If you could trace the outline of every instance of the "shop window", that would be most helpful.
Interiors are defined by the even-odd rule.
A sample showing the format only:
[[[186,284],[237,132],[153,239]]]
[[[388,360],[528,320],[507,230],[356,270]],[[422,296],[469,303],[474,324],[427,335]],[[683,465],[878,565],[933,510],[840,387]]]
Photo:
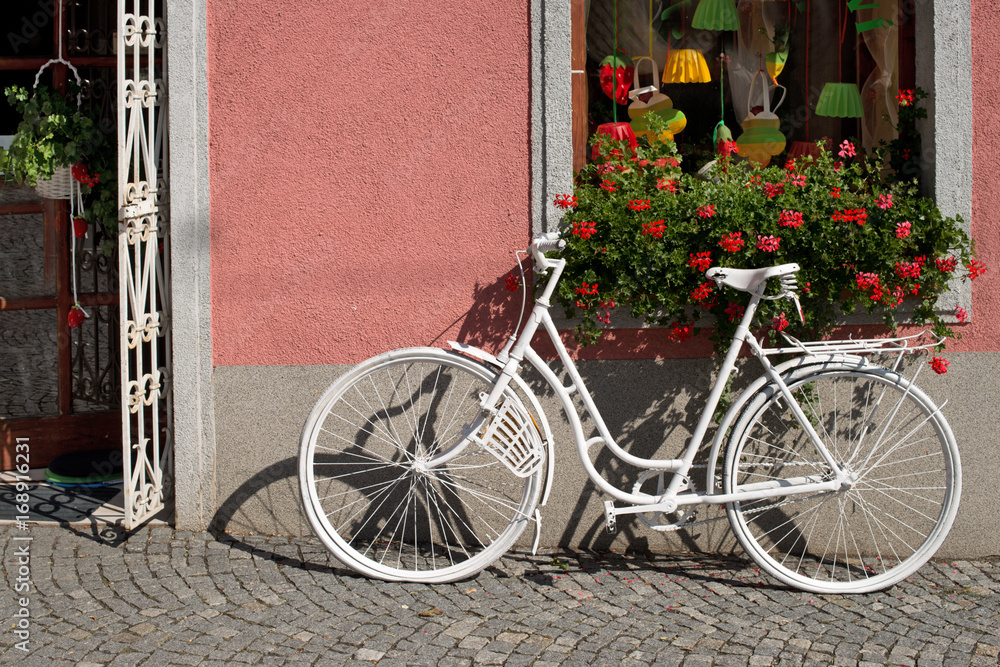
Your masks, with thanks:
[[[631,61],[650,56],[662,75],[670,53],[689,48],[703,55],[711,81],[706,83],[678,83],[662,80],[660,89],[686,117],[687,125],[676,137],[678,147],[695,169],[711,157],[713,132],[721,119],[738,137],[745,119],[764,105],[762,80],[768,82],[768,107],[775,108],[787,146],[774,160],[783,160],[789,148],[827,138],[836,143],[851,137],[868,149],[895,138],[896,91],[915,87],[913,0],[733,0],[740,28],[732,31],[698,30],[691,25],[700,0],[573,0],[574,169],[579,169],[587,160],[586,140],[602,122],[629,121],[628,104],[616,104],[601,90],[599,63],[619,47]],[[863,111],[861,118],[818,116],[816,106],[826,82],[857,84]],[[639,87],[653,84],[647,60],[639,68]],[[787,56],[768,55],[787,50]],[[752,85],[756,72],[764,72]]]

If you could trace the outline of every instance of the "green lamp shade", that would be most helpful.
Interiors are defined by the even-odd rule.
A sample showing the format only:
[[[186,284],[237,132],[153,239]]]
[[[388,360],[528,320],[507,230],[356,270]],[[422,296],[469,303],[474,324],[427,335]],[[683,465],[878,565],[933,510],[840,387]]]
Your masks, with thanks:
[[[816,115],[821,116],[847,118],[859,118],[863,116],[862,103],[860,92],[856,84],[850,83],[837,83],[827,82],[823,88],[815,110]]]
[[[734,31],[739,29],[739,16],[733,0],[701,0],[690,23],[693,28],[700,29],[723,31]]]
[[[670,51],[662,78],[663,83],[703,83],[711,81],[711,76],[703,54],[699,51],[694,49],[680,49]]]

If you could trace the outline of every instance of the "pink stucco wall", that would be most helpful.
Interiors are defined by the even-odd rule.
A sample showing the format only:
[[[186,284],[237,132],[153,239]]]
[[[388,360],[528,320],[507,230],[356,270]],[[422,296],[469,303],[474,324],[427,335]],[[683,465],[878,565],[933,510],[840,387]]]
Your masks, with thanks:
[[[332,1],[209,0],[209,59],[213,356],[216,365],[353,363],[384,350],[407,345],[441,345],[453,338],[495,349],[510,324],[515,302],[503,288],[503,277],[515,266],[510,250],[525,246],[530,233],[530,15],[527,0],[458,0],[379,2]],[[973,229],[979,255],[991,269],[973,286],[973,323],[955,327],[964,337],[949,344],[949,351],[1000,350],[1000,150],[1000,83],[992,72],[1000,43],[1000,6],[992,0],[973,0]],[[663,330],[616,330],[598,345],[576,352],[586,358],[671,357],[707,356],[712,348],[705,335],[684,344],[669,343]]]
[[[526,246],[530,233],[530,18],[527,0],[399,0],[395,2],[232,0],[208,0],[213,358],[216,365],[352,363],[395,346],[433,344],[458,336],[469,308],[492,309],[503,299],[502,278],[515,265],[510,249]]]

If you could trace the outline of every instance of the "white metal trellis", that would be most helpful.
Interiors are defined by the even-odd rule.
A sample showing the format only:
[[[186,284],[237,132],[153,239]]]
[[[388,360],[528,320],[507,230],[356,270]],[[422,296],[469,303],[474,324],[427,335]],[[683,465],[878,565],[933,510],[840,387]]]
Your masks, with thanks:
[[[169,250],[165,128],[166,98],[163,78],[164,22],[156,17],[156,0],[118,0],[118,170],[120,313],[123,457],[125,478],[125,528],[133,528],[162,510],[171,491],[172,463],[169,312]]]

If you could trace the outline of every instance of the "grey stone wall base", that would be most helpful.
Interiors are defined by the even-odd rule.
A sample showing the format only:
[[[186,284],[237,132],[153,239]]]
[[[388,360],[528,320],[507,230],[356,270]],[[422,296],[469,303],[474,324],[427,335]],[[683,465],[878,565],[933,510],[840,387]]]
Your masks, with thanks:
[[[310,532],[299,501],[296,460],[300,430],[315,400],[345,367],[322,366],[314,367],[226,367],[216,369],[216,399],[228,408],[216,414],[219,503],[212,526],[233,533],[304,535]],[[990,385],[1000,372],[1000,353],[949,354],[951,365],[948,374],[939,376],[924,367],[917,382],[939,404],[949,399],[944,411],[959,443],[964,470],[962,507],[950,535],[939,554],[943,557],[970,558],[1000,554],[1000,504],[994,491],[998,474],[996,424],[1000,423],[1000,409],[991,395],[977,388]],[[693,430],[711,380],[712,360],[581,361],[580,370],[612,432],[622,434],[621,444],[640,456],[676,457]],[[654,533],[633,518],[620,519],[618,535],[611,536],[604,530],[603,501],[607,499],[587,478],[554,395],[539,393],[555,433],[558,473],[550,502],[543,510],[541,546],[623,551],[634,550],[670,553],[693,551],[728,553],[736,548],[725,519],[669,534]],[[630,488],[633,471],[626,470],[610,457],[601,456],[595,465],[610,478]],[[703,509],[699,518],[725,517],[722,509]],[[748,382],[758,375],[753,366],[747,367],[743,381]],[[533,527],[521,537],[522,546],[530,545]]]

